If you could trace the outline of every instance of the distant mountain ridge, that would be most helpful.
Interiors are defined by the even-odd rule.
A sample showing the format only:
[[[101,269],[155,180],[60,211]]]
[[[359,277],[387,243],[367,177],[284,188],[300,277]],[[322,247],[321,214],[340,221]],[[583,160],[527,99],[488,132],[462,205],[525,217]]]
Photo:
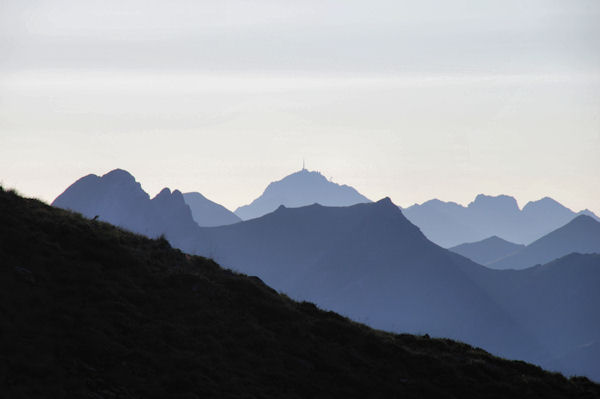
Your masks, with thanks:
[[[525,245],[512,243],[495,236],[493,236],[486,239],[473,243],[465,243],[448,249],[451,251],[457,253],[470,259],[482,265],[486,265],[492,262],[496,261],[513,254],[522,249],[525,248]]]
[[[594,307],[587,305],[600,303],[599,290],[550,295],[557,285],[569,280],[573,286],[600,286],[600,256],[567,257],[552,265],[516,271],[493,270],[479,265],[464,257],[442,248],[429,241],[388,198],[374,203],[359,204],[348,207],[326,207],[316,204],[298,208],[280,207],[275,211],[262,217],[227,226],[200,229],[193,252],[216,259],[220,264],[245,273],[258,276],[271,286],[297,299],[308,300],[379,329],[429,334],[463,340],[509,358],[521,359],[563,370],[582,370],[569,360],[580,358],[576,351],[600,333],[600,320]],[[584,373],[600,380],[600,360],[588,359]],[[570,275],[580,261],[587,265],[576,274]],[[589,321],[573,325],[570,321],[575,316]],[[555,298],[561,298],[567,295],[561,308],[555,305]],[[560,346],[552,346],[553,338],[560,339]],[[537,307],[523,306],[522,302],[535,303]],[[553,325],[553,330],[542,329],[546,325]],[[536,285],[536,275],[540,278],[541,285]]]
[[[97,217],[102,220],[152,238],[163,235],[173,242],[183,242],[198,226],[193,220],[191,211],[180,191],[164,188],[152,200],[130,173],[121,169],[115,169],[100,177],[93,174],[88,175],[78,180],[69,187],[53,201],[52,205],[61,208],[79,212],[89,218]]]
[[[191,210],[193,218],[199,226],[210,227],[225,225],[236,223],[243,220],[223,206],[208,199],[200,193],[196,192],[183,193],[184,200]]]
[[[302,169],[268,185],[263,194],[249,204],[237,208],[234,213],[244,220],[253,219],[274,211],[281,205],[292,208],[309,205],[316,203],[326,206],[348,206],[360,203],[372,202],[352,187],[331,182],[319,172]]]
[[[280,207],[270,214],[233,225],[201,229],[196,239],[195,253],[213,258],[221,264],[247,274],[258,276],[269,285],[299,300],[309,300],[376,328],[415,333],[426,331],[430,334],[460,339],[507,356],[516,354],[512,345],[534,346],[534,342],[528,342],[525,333],[517,334],[519,328],[511,323],[510,318],[501,308],[486,299],[486,294],[464,277],[456,263],[466,263],[474,267],[481,267],[468,260],[441,248],[427,240],[418,229],[406,219],[396,205],[387,198],[374,203],[359,204],[347,207],[326,207],[318,204],[297,208]]]
[[[470,270],[469,275],[472,280],[486,291],[492,300],[501,304],[512,316],[514,321],[524,329],[534,334],[536,342],[544,349],[539,364],[553,370],[559,370],[569,375],[582,372],[600,382],[600,357],[596,356],[600,347],[600,319],[598,311],[600,300],[600,254],[584,254],[572,253],[547,263],[520,270],[492,270],[481,268]]]
[[[295,208],[280,206],[273,212],[258,218],[225,226],[200,228],[192,219],[191,212],[178,191],[164,190],[151,201],[131,175],[117,171],[107,177],[89,176],[79,180],[90,181],[91,188],[75,184],[64,192],[64,198],[79,204],[89,218],[99,209],[107,215],[127,215],[121,222],[184,219],[190,227],[165,234],[173,245],[186,251],[214,258],[226,267],[259,277],[267,283],[297,299],[309,300],[375,327],[387,330],[430,334],[463,340],[507,357],[522,359],[567,370],[582,356],[579,350],[597,330],[593,310],[578,303],[583,300],[600,303],[597,290],[572,299],[559,312],[549,296],[537,305],[555,310],[549,313],[539,308],[540,325],[550,324],[549,315],[557,320],[555,331],[537,331],[537,324],[518,321],[533,317],[509,296],[532,302],[527,290],[520,289],[531,268],[520,272],[491,270],[431,243],[389,198],[373,203],[364,203],[346,207],[328,207],[316,204]],[[596,265],[600,268],[600,257],[590,259],[580,274],[571,277],[567,264],[574,263],[580,258],[570,258],[555,268],[539,289],[552,291],[552,286],[573,277],[573,284],[600,285],[600,276],[594,273]],[[588,358],[585,373],[600,380],[600,364]],[[580,327],[557,322],[577,314],[592,323],[580,323]],[[552,338],[561,336],[563,353],[553,352]],[[163,211],[167,204],[176,205],[171,213]],[[89,194],[78,202],[79,190]],[[511,208],[510,199],[504,199],[504,208]],[[141,211],[148,209],[147,203],[153,203],[148,214]],[[152,215],[154,209],[160,209],[159,215]],[[527,306],[528,312],[536,310]]]
[[[413,223],[418,226],[430,240],[446,248],[456,246],[461,244],[479,241],[492,236],[497,236],[505,240],[519,244],[528,244],[548,233],[564,225],[581,213],[599,220],[591,211],[586,210],[576,213],[548,197],[529,202],[521,210],[514,198],[506,195],[490,196],[479,194],[467,207],[451,202],[445,202],[435,199],[403,209],[405,216]]]
[[[496,269],[522,269],[539,264],[543,264],[572,253],[588,254],[591,253],[600,253],[600,222],[589,216],[581,214],[565,225],[539,239],[511,255],[505,257],[494,262],[488,263],[488,267]]]

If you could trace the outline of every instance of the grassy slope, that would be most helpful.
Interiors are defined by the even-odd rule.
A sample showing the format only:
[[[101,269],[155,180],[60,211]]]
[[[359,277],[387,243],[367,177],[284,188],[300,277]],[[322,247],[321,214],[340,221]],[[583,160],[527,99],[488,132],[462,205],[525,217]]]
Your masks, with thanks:
[[[176,398],[215,397],[249,398],[256,397],[451,397],[599,397],[600,387],[583,378],[568,379],[522,362],[506,361],[461,343],[410,335],[397,335],[376,331],[309,304],[293,302],[253,278],[231,273],[205,258],[189,256],[171,248],[165,240],[151,240],[99,222],[0,190],[0,391],[3,397]]]

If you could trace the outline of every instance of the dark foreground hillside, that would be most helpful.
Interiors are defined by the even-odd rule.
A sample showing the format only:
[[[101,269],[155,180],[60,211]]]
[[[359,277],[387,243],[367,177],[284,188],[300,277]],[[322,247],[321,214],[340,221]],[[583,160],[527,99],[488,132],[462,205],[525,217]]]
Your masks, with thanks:
[[[298,303],[280,295],[255,278],[234,274],[203,258],[189,256],[171,248],[164,239],[151,240],[96,221],[0,190],[0,396],[8,398],[193,398],[215,397],[224,398],[437,397],[477,398],[490,397],[599,397],[600,387],[583,378],[568,379],[522,362],[506,361],[458,342],[407,335],[395,335],[376,331],[305,303]]]

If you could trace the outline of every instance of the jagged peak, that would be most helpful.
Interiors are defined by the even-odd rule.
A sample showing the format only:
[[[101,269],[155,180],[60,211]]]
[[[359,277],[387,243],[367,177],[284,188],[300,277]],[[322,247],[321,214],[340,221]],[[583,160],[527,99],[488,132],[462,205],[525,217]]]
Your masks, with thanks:
[[[383,205],[391,205],[395,206],[392,201],[390,197],[387,196],[377,201],[376,204]]]
[[[468,208],[474,208],[488,204],[492,203],[496,204],[501,204],[508,207],[512,208],[518,211],[519,209],[518,204],[515,198],[511,196],[502,194],[501,195],[493,196],[482,194],[478,194],[474,200],[470,204],[469,202]]]

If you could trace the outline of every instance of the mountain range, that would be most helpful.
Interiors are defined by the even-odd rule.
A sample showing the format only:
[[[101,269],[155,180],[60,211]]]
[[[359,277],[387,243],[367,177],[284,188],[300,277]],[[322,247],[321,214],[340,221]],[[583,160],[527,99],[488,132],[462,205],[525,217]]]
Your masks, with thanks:
[[[575,252],[583,254],[592,253],[600,253],[600,222],[589,216],[584,215],[580,215],[565,225],[515,252],[511,254],[492,262],[488,263],[488,267],[496,269],[523,269],[534,265],[543,264],[555,259]]]
[[[76,181],[52,202],[53,206],[76,211],[89,218],[96,218],[141,234],[151,237],[156,237],[163,235],[173,242],[183,240],[198,227],[194,221],[189,207],[185,202],[182,193],[175,189],[172,193],[168,188],[164,188],[152,200],[131,174],[121,169],[116,169],[100,177],[92,173]]]
[[[365,203],[344,207],[328,207],[317,204],[296,208],[280,206],[273,212],[260,217],[230,225],[214,227],[200,227],[193,222],[189,208],[185,203],[188,227],[179,234],[165,235],[173,245],[185,251],[213,258],[226,267],[258,277],[274,288],[300,300],[309,300],[326,309],[330,309],[376,328],[399,332],[423,333],[462,340],[503,356],[530,361],[560,370],[577,369],[577,361],[582,358],[582,347],[598,341],[597,312],[580,301],[595,304],[600,303],[600,294],[593,292],[573,293],[566,305],[558,307],[551,297],[534,298],[536,290],[525,290],[532,268],[520,271],[491,270],[431,242],[403,213],[389,198],[373,203]],[[557,291],[564,281],[574,278],[573,286],[600,285],[600,276],[594,271],[600,269],[600,258],[591,256],[587,262],[591,265],[572,277],[570,263],[579,262],[578,258],[565,258],[558,266],[533,268],[550,277],[544,279],[540,290]],[[561,234],[561,251],[552,254],[558,257],[578,250],[578,234]],[[600,380],[600,363],[588,358],[584,374]],[[570,319],[575,314],[590,321],[572,325]],[[513,298],[520,298],[521,302],[535,303],[538,309],[518,305]],[[556,324],[551,331],[540,331],[541,326],[553,324],[547,319],[552,317]],[[93,212],[83,212],[75,206],[65,206],[90,216]],[[554,337],[562,341],[560,345],[552,345]],[[528,317],[541,323],[525,323]],[[580,216],[576,221],[592,219]]]
[[[250,397],[273,398],[355,397],[456,398],[506,397],[517,398],[591,398],[600,396],[600,386],[580,377],[569,379],[525,363],[500,359],[476,348],[452,340],[377,331],[305,302],[296,302],[266,286],[259,278],[240,275],[223,269],[210,260],[173,250],[165,239],[150,240],[105,223],[21,197],[0,187],[0,362],[0,390],[6,398],[48,398],[71,397],[108,398],[233,398]],[[357,209],[368,214],[395,208],[386,202]],[[575,267],[598,269],[589,255],[586,263]],[[408,235],[415,229],[407,224],[402,232]],[[546,269],[561,269],[561,264],[551,264]]]
[[[528,202],[521,210],[514,198],[506,195],[490,196],[480,194],[467,207],[451,202],[445,202],[435,199],[403,209],[404,213],[409,220],[420,228],[425,235],[432,241],[446,248],[453,247],[461,244],[479,241],[493,236],[497,236],[505,240],[519,244],[529,244],[544,235],[564,225],[579,215],[587,215],[599,220],[591,211],[587,210],[576,213],[547,196],[537,201]]]
[[[213,258],[221,264],[243,273],[258,276],[269,285],[299,300],[307,300],[379,329],[416,333],[426,333],[462,340],[505,356],[517,357],[522,351],[535,345],[510,319],[510,315],[488,300],[485,293],[465,276],[458,264],[467,264],[474,268],[479,266],[432,243],[402,215],[401,211],[388,198],[374,203],[360,204],[349,207],[325,207],[317,204],[300,208],[288,208],[281,206],[273,213],[234,225],[203,229],[193,241],[197,244],[192,252]]]
[[[517,271],[491,270],[430,242],[402,213],[388,198],[374,203],[360,204],[349,207],[324,207],[317,204],[300,208],[281,208],[263,217],[228,226],[200,229],[200,234],[187,245],[197,244],[193,252],[214,258],[225,266],[244,273],[258,276],[271,286],[298,299],[314,301],[318,305],[374,327],[390,331],[431,334],[461,340],[506,357],[522,359],[561,370],[577,369],[578,365],[568,363],[570,355],[591,342],[600,342],[600,319],[594,305],[600,303],[600,291],[585,288],[581,292],[569,287],[555,295],[566,281],[571,281],[570,287],[592,287],[600,285],[600,256],[567,257],[548,265]],[[584,374],[600,380],[600,361],[590,361]],[[573,315],[587,321],[573,324]],[[558,308],[557,298],[566,298]],[[578,262],[584,262],[587,267],[578,268]],[[524,302],[536,306],[523,306]]]

